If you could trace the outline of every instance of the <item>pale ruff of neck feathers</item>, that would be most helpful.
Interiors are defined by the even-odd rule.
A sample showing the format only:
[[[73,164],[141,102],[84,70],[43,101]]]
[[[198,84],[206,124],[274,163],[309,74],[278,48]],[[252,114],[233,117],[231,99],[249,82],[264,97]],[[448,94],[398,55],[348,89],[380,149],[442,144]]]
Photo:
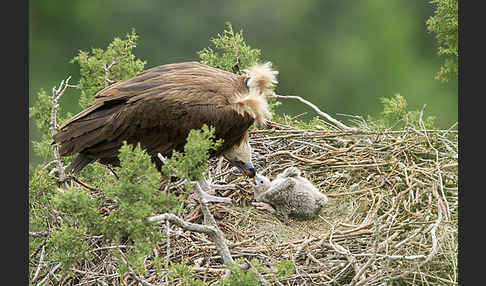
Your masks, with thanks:
[[[278,82],[276,78],[278,71],[272,69],[272,64],[269,62],[261,64],[257,64],[243,70],[243,73],[248,77],[247,84],[249,91],[247,94],[237,94],[234,104],[234,107],[237,112],[241,114],[246,113],[250,114],[255,120],[255,124],[260,125],[264,124],[266,120],[271,119],[268,103],[265,96],[266,93],[271,93],[273,88]]]

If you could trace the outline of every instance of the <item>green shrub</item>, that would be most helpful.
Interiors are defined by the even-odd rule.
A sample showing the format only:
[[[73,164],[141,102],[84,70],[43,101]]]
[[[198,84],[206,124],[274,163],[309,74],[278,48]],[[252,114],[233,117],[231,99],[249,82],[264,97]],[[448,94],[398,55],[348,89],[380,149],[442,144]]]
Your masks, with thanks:
[[[435,116],[430,116],[424,117],[421,111],[415,110],[412,111],[408,110],[408,104],[405,98],[399,94],[396,94],[389,98],[380,98],[383,108],[380,118],[373,118],[369,115],[368,121],[372,126],[372,128],[381,129],[401,129],[407,127],[418,129],[422,129],[424,127],[428,129],[433,129],[435,126]],[[422,117],[422,122],[424,126],[420,125],[421,115]]]
[[[222,286],[259,286],[260,284],[254,272],[242,270],[238,265],[233,265],[229,267],[231,272],[226,278],[220,281],[217,285]]]
[[[85,190],[76,188],[71,188],[63,191],[54,193],[52,199],[54,208],[62,215],[66,224],[73,226],[79,226],[84,228],[90,232],[96,235],[99,231],[98,227],[102,221],[102,217],[97,208],[100,203],[98,200],[92,198]]]
[[[211,38],[210,41],[214,46],[215,50],[209,47],[197,52],[200,58],[200,63],[235,73],[240,74],[242,70],[261,61],[260,57],[261,53],[261,50],[256,48],[252,48],[245,42],[242,29],[239,33],[235,33],[230,22],[226,22],[227,29],[224,30],[222,34],[218,33],[216,37]],[[270,114],[275,115],[275,107],[282,104],[274,98],[270,97],[268,99]]]
[[[294,272],[295,271],[295,267],[293,261],[289,259],[283,259],[274,263],[275,268],[276,266],[277,271],[276,275],[278,279],[283,278],[287,278],[291,276]]]
[[[169,281],[173,281],[177,280],[181,282],[185,286],[201,286],[208,285],[200,280],[195,280],[192,276],[194,272],[193,268],[188,264],[189,260],[183,257],[180,263],[176,263],[170,262],[167,267],[168,277]]]
[[[192,130],[189,132],[183,153],[174,150],[172,155],[164,165],[162,169],[164,173],[171,174],[174,170],[177,174],[173,174],[188,181],[185,188],[192,189],[191,181],[197,180],[203,177],[203,174],[209,167],[210,150],[216,150],[222,143],[222,139],[214,141],[215,136],[214,135],[215,129],[211,126],[204,125],[200,130]]]
[[[140,144],[134,146],[124,143],[120,150],[120,167],[116,167],[115,171],[119,178],[118,180],[115,176],[109,176],[102,187],[103,192],[107,200],[116,202],[116,208],[110,212],[101,225],[102,232],[106,237],[111,239],[120,244],[131,243],[135,246],[135,250],[131,252],[132,258],[136,257],[140,267],[144,255],[150,254],[155,245],[159,241],[163,241],[164,237],[157,224],[149,221],[145,218],[156,213],[172,212],[176,212],[180,203],[178,199],[172,194],[158,191],[160,175],[147,152],[141,149]]]
[[[61,262],[61,270],[64,272],[71,272],[71,268],[77,263],[84,260],[89,260],[91,256],[88,252],[89,248],[85,235],[85,230],[79,227],[71,226],[64,224],[57,230],[51,232],[46,248],[49,249],[49,259]]]
[[[216,50],[209,47],[197,52],[201,60],[201,63],[228,71],[238,73],[240,73],[240,70],[250,66],[258,62],[261,54],[261,50],[251,48],[245,41],[242,34],[242,30],[238,33],[234,33],[231,23],[227,22],[226,23],[228,30],[224,30],[221,34],[218,33],[217,37],[209,39],[214,46]]]
[[[53,222],[52,203],[52,197],[57,187],[57,183],[55,179],[48,175],[47,171],[43,170],[42,170],[40,166],[34,169],[29,177],[29,231],[44,231],[52,226]]]
[[[109,65],[116,61],[109,71],[109,80],[115,82],[130,78],[143,71],[146,62],[136,58],[131,51],[136,47],[138,36],[133,28],[131,33],[126,35],[125,41],[117,37],[109,44],[106,50],[98,48],[94,48],[89,52],[80,50],[77,56],[70,61],[79,63],[81,76],[77,86],[81,91],[81,96],[79,102],[82,109],[86,108],[93,98],[96,93],[107,86],[111,84],[106,78],[105,65]]]
[[[158,191],[160,175],[151,161],[150,156],[138,146],[134,147],[125,143],[120,149],[120,160],[121,166],[114,169],[120,179],[108,174],[99,174],[105,177],[100,189],[103,193],[103,200],[95,197],[86,190],[75,188],[51,192],[50,196],[53,207],[62,220],[62,226],[58,228],[51,228],[51,234],[50,245],[56,249],[55,258],[63,263],[63,267],[69,267],[77,260],[88,258],[82,255],[85,248],[83,242],[86,236],[95,236],[102,235],[116,244],[134,246],[127,253],[127,261],[139,271],[143,271],[143,258],[151,254],[157,242],[164,240],[164,235],[157,224],[146,219],[149,216],[156,213],[173,212],[177,210],[180,203],[174,195]],[[100,210],[102,203],[109,203],[115,208],[103,216]],[[77,243],[73,248],[68,247],[69,243]],[[51,189],[56,187],[50,184]],[[37,187],[34,183],[31,187]]]

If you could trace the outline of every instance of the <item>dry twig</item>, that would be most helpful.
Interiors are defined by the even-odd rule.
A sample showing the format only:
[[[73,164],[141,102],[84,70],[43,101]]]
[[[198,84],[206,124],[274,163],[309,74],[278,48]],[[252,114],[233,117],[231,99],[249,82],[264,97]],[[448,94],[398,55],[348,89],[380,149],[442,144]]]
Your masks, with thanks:
[[[321,116],[323,117],[329,121],[335,124],[340,128],[344,130],[353,130],[355,129],[349,127],[344,124],[333,118],[328,114],[324,112],[323,112],[316,106],[315,105],[299,96],[287,96],[274,94],[273,97],[277,98],[292,99],[296,99],[305,104],[309,106],[314,110]]]
[[[51,122],[50,130],[52,138],[58,131],[59,127],[57,123],[57,109],[59,106],[58,102],[60,98],[64,93],[69,86],[69,81],[72,77],[70,75],[66,80],[61,82],[58,88],[54,87],[53,86],[52,95]],[[64,173],[64,167],[60,158],[60,154],[59,153],[57,144],[54,144],[53,148],[54,160],[56,163],[56,169],[59,175],[59,181],[64,183],[65,179],[67,178]]]

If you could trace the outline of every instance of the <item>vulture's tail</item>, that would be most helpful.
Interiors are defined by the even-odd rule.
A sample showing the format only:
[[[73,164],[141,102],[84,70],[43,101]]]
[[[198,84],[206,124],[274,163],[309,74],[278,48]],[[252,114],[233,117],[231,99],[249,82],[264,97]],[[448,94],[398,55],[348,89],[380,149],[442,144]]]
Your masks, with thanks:
[[[60,145],[60,155],[63,156],[71,155],[82,151],[107,139],[106,136],[108,134],[112,135],[114,127],[117,128],[120,126],[121,120],[117,120],[119,107],[97,110],[83,117],[69,123],[69,125],[63,128],[53,137],[54,141]]]
[[[78,118],[71,119],[68,125],[63,126],[58,133],[53,136],[54,142],[59,145],[59,152],[61,156],[67,156],[79,153],[66,170],[75,173],[79,171],[92,162],[98,159],[109,158],[115,156],[121,144],[117,139],[117,136],[124,131],[123,120],[123,115],[119,112],[122,106],[111,106],[106,104]]]

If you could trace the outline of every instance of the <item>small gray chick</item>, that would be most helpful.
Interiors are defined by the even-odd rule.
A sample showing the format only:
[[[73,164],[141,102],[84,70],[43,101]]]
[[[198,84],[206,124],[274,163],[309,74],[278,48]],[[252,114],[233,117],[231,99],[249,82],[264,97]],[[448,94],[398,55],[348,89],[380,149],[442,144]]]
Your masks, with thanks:
[[[319,191],[309,180],[301,176],[301,171],[294,167],[289,167],[281,173],[272,181],[260,174],[256,174],[254,181],[254,197],[257,202],[251,203],[259,209],[268,211],[275,214],[278,219],[287,224],[289,216],[302,219],[311,219],[317,216],[322,206],[328,202],[327,196]]]

